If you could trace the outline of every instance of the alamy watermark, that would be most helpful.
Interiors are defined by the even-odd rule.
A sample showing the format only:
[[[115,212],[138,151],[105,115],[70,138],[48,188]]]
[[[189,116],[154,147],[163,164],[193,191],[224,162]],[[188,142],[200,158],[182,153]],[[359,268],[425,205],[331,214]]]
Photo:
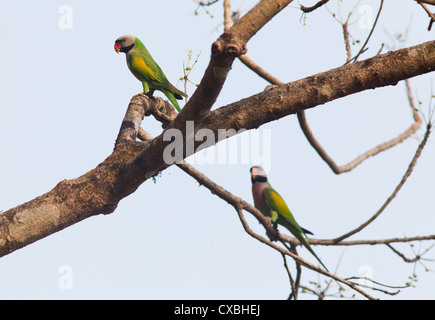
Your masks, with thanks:
[[[73,270],[71,266],[69,265],[63,265],[59,267],[58,272],[60,276],[58,280],[58,287],[63,290],[69,289],[69,290],[73,289]]]
[[[371,29],[373,26],[373,10],[371,6],[367,5],[363,5],[359,8],[358,12],[363,16],[358,20],[358,24],[360,28],[364,30],[367,29]]]
[[[213,130],[205,128],[200,129],[195,132],[194,127],[194,121],[186,121],[186,129],[184,134],[180,130],[172,128],[165,131],[163,137],[163,141],[171,141],[165,149],[163,153],[163,159],[166,164],[180,163],[187,156],[186,162],[193,164],[251,164],[262,165],[266,172],[269,172],[271,167],[271,148],[272,138],[270,129],[252,130],[241,129],[237,131],[234,129],[218,129],[216,133]]]
[[[370,288],[374,287],[373,286],[373,270],[371,266],[367,265],[363,265],[359,267],[358,272],[360,277],[359,281],[359,285],[363,287]]]
[[[73,10],[71,6],[67,5],[63,5],[59,7],[58,12],[61,16],[59,17],[58,24],[59,29],[64,30],[73,29]]]

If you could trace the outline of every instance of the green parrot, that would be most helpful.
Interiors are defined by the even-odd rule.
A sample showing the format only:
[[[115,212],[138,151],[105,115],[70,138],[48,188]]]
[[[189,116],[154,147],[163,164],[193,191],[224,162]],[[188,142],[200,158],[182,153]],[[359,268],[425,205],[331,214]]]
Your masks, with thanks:
[[[330,272],[315,253],[306,239],[306,234],[312,234],[311,232],[299,226],[282,197],[273,189],[267,179],[267,176],[263,168],[258,166],[255,166],[250,169],[252,185],[252,191],[255,207],[261,211],[266,217],[270,217],[275,227],[277,224],[281,225],[288,229],[301,243],[319,262],[323,266],[326,271]]]
[[[162,70],[154,60],[142,42],[137,37],[130,35],[124,35],[115,40],[114,48],[117,53],[122,52],[126,53],[126,58],[128,67],[135,77],[142,82],[144,94],[151,96],[156,89],[164,93],[169,100],[178,111],[180,110],[177,100],[182,100],[182,96],[187,97],[185,93],[179,90],[169,82]]]

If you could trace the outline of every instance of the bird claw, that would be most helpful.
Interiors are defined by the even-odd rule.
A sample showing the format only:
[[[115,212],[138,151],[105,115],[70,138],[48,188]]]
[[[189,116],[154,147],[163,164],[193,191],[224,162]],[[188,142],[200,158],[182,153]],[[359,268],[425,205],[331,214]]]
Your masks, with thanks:
[[[275,232],[271,232],[267,231],[266,233],[270,240],[273,241],[278,241],[280,237],[278,227],[276,222],[272,222],[271,218],[270,217],[266,217],[268,220],[270,225],[271,225]]]

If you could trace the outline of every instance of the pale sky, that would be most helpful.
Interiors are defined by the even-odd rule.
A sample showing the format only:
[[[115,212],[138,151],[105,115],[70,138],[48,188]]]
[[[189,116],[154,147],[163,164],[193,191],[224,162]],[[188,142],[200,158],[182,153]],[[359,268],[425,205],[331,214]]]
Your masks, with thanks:
[[[121,123],[131,97],[143,88],[128,70],[124,54],[116,54],[113,48],[114,40],[123,34],[133,34],[141,39],[172,83],[183,90],[180,78],[190,49],[194,58],[201,53],[190,79],[198,84],[209,61],[211,44],[222,32],[222,2],[209,8],[213,18],[200,8],[195,16],[196,5],[192,0],[144,1],[25,1],[0,1],[0,31],[3,47],[0,62],[0,84],[3,89],[0,113],[0,145],[2,163],[0,171],[0,210],[5,211],[50,191],[60,180],[76,178],[92,169],[110,155]],[[246,234],[233,208],[202,187],[177,167],[169,167],[155,181],[148,180],[133,194],[122,200],[113,214],[92,217],[0,259],[0,299],[286,299],[291,290],[281,255]],[[252,203],[249,168],[263,161],[270,167],[269,179],[273,187],[283,196],[299,224],[321,239],[333,238],[360,225],[376,212],[392,192],[402,177],[424,133],[424,126],[414,136],[394,148],[366,161],[352,172],[336,176],[318,156],[302,134],[295,116],[288,116],[247,134],[250,145],[246,154],[233,156],[234,161],[215,153],[215,161],[193,161],[193,165],[214,181],[234,194]],[[372,90],[343,98],[307,111],[307,118],[316,136],[338,164],[344,164],[369,149],[398,135],[412,124],[412,117],[402,81],[397,86]],[[342,65],[346,58],[341,27],[324,7],[304,18],[294,3],[263,28],[248,44],[248,56],[282,81],[289,82]],[[404,289],[397,297],[367,290],[380,299],[434,299],[435,275],[420,265],[407,264],[385,246],[317,247],[313,249],[326,265],[343,277],[370,275],[377,281],[392,286],[403,286],[411,274],[417,274],[416,288]],[[432,136],[411,177],[393,202],[374,223],[348,240],[387,238],[434,234],[435,218],[433,200],[435,145]],[[379,23],[363,59],[373,56],[385,42],[385,50],[418,44],[433,39],[435,31],[427,32],[428,17],[413,0],[385,1]],[[236,60],[214,109],[262,91],[268,84]],[[380,1],[363,1],[355,10],[351,32],[355,39],[364,41],[368,33],[365,14],[376,15]],[[411,79],[413,92],[423,111],[427,111],[434,77],[433,73]],[[432,243],[394,245],[410,259],[414,251],[424,251]],[[151,118],[143,120],[142,127],[153,135],[161,133],[161,125]],[[247,220],[253,230],[264,236],[264,229],[246,212]],[[409,29],[406,44],[394,43],[391,37]],[[318,281],[317,274],[304,269],[302,282]],[[305,249],[299,248],[298,253],[310,262],[317,263]],[[244,13],[257,2],[245,0],[240,7]],[[332,0],[328,8],[337,14],[337,2]],[[427,261],[424,266],[435,270],[435,264]],[[288,259],[291,270],[295,276],[294,262]],[[342,9],[345,17],[352,5]],[[433,249],[425,257],[435,258]],[[241,1],[233,1],[234,11]],[[300,1],[306,6],[316,1]],[[188,95],[196,88],[188,85]],[[313,299],[305,294],[299,298]]]

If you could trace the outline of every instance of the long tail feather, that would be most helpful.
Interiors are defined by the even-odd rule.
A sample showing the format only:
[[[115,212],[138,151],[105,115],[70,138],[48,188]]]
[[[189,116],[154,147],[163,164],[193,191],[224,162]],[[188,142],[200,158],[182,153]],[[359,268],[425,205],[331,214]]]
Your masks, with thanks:
[[[325,265],[324,265],[320,259],[315,253],[314,251],[309,244],[307,240],[303,237],[302,236],[303,241],[301,241],[302,243],[313,256],[315,257],[325,270],[329,272],[329,271]]]
[[[162,91],[166,96],[178,112],[181,110],[176,98],[173,93],[167,90],[162,90]]]

